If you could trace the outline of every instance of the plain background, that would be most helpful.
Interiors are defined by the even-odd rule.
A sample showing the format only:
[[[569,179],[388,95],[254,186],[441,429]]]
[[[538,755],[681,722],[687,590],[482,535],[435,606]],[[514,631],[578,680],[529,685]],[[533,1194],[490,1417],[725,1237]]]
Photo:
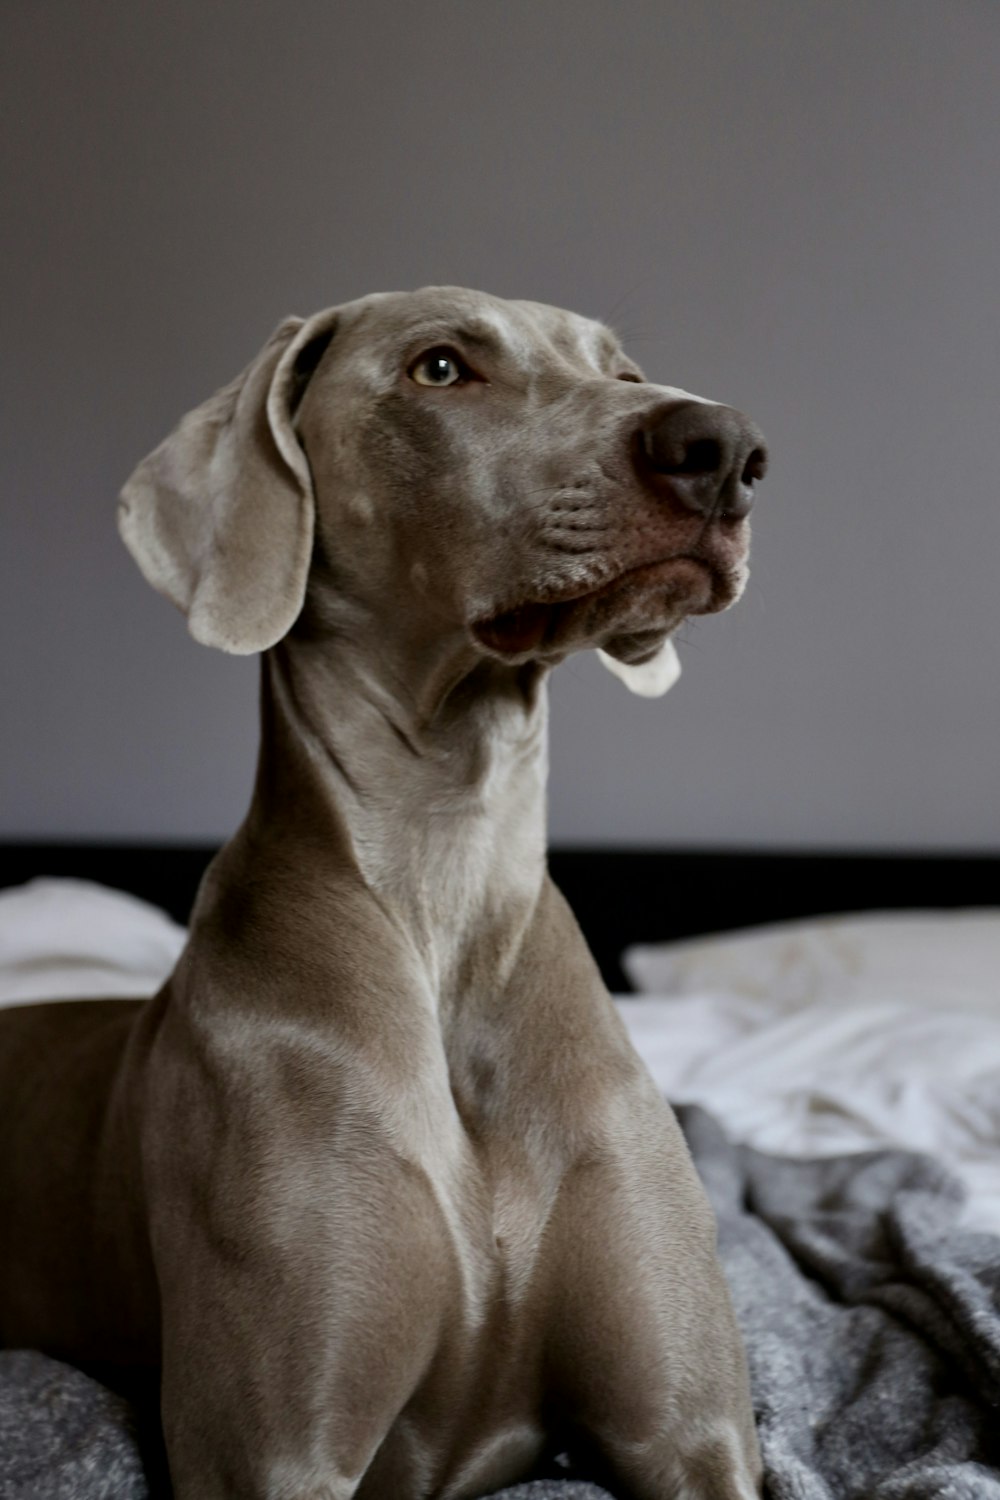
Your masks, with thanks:
[[[451,282],[565,305],[612,321],[651,376],[748,409],[769,435],[774,465],[759,505],[750,591],[734,612],[684,631],[682,684],[658,704],[634,700],[588,656],[565,664],[554,681],[551,835],[559,842],[1000,848],[997,433],[1000,386],[1000,7],[990,0],[410,0],[320,1],[7,2],[2,11],[3,304],[0,836],[212,839],[234,827],[248,799],[256,742],[256,665],[197,648],[177,614],[144,585],[114,531],[115,494],[134,464],[192,407],[243,367],[278,320],[375,290]]]

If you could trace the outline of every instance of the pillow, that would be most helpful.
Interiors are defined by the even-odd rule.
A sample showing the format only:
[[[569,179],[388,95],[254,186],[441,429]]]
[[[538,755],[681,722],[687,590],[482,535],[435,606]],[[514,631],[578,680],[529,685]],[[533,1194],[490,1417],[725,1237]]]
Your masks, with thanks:
[[[734,994],[777,1008],[795,1007],[834,995],[842,998],[877,985],[918,999],[961,993],[963,998],[1000,1015],[1000,908],[951,912],[933,911],[878,912],[832,916],[763,926],[672,943],[635,945],[627,949],[621,959],[629,979],[639,992],[687,996],[710,991]]]
[[[41,878],[0,892],[0,1006],[67,998],[100,997],[143,997],[154,993],[175,964],[187,934],[161,910],[130,895],[81,880]]]

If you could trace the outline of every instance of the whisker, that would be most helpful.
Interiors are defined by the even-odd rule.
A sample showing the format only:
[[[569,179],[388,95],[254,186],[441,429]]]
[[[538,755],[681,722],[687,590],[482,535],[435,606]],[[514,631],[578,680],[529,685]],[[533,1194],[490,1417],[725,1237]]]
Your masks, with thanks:
[[[534,489],[524,490],[519,490],[518,494],[525,498],[532,497],[536,495],[549,493],[566,492],[567,488],[565,484],[555,484]]]
[[[610,325],[618,310],[626,307],[629,302],[641,293],[645,294],[654,281],[652,274],[647,274],[637,281],[618,298],[607,315],[602,320]]]

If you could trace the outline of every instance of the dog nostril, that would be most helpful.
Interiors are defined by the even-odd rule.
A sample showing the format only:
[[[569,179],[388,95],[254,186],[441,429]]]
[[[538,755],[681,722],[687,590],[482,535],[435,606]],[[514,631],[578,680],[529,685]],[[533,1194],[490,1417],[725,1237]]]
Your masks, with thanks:
[[[755,448],[748,458],[741,475],[741,484],[749,485],[764,478],[767,470],[767,456],[763,449]]]
[[[674,461],[664,461],[665,455],[654,462],[654,466],[658,472],[670,475],[702,475],[715,473],[720,467],[722,460],[721,446],[715,439],[706,438],[692,440],[684,444],[680,457]]]

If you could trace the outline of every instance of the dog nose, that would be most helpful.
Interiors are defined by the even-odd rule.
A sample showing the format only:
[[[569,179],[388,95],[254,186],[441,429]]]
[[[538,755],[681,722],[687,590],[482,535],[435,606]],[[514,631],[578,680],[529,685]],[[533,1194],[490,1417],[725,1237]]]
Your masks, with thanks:
[[[768,454],[762,432],[745,414],[731,407],[692,400],[681,400],[657,409],[642,423],[635,446],[636,465],[645,481],[699,515],[743,519],[750,513],[755,497],[755,484],[765,476]]]

